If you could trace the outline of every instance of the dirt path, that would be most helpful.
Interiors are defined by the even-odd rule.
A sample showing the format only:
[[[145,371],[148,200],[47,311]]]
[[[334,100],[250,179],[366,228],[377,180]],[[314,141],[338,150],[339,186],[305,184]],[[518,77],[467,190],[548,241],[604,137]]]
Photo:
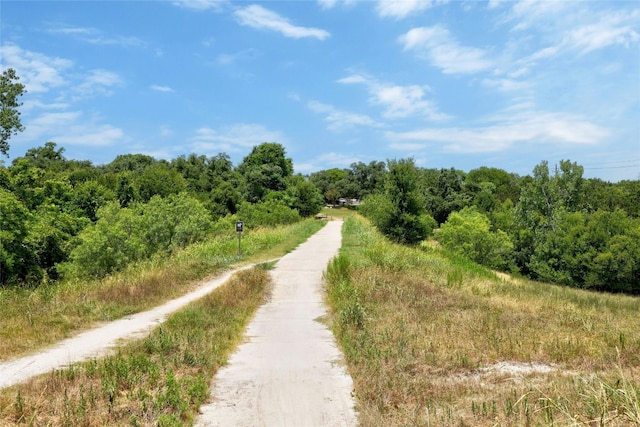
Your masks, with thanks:
[[[341,243],[341,221],[332,221],[293,252],[282,258],[272,272],[274,288],[271,300],[259,309],[246,334],[246,342],[240,346],[225,368],[221,369],[212,384],[211,403],[202,407],[196,426],[323,426],[356,426],[357,420],[352,394],[352,380],[345,372],[342,362],[342,356],[335,344],[332,334],[318,319],[327,312],[323,303],[322,274],[331,258],[336,255]]]
[[[108,323],[103,326],[83,332],[71,338],[62,341],[50,348],[29,356],[0,363],[0,389],[17,384],[37,375],[63,368],[73,363],[105,355],[112,351],[119,341],[145,336],[154,328],[163,322],[171,313],[204,296],[225,282],[236,272],[242,269],[250,268],[251,265],[227,272],[186,295],[170,301],[149,311],[139,313]]]

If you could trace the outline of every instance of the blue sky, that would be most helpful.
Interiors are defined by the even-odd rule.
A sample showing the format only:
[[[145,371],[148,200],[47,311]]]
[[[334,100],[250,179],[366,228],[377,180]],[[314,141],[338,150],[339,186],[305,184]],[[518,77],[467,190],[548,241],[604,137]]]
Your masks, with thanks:
[[[305,174],[324,169],[349,167],[351,163],[413,157],[420,167],[471,169],[488,165],[526,176],[543,159],[552,164],[566,158],[585,166],[585,176],[609,180],[640,179],[640,3],[636,1],[443,1],[439,0],[367,1],[339,0],[301,1],[15,1],[1,1],[1,66],[15,68],[27,89],[21,109],[25,131],[10,139],[10,156],[5,163],[50,140],[65,148],[66,157],[108,164],[117,154],[142,153],[166,159],[192,153],[211,155],[226,152],[236,165],[260,142],[280,142],[294,162],[295,171]]]

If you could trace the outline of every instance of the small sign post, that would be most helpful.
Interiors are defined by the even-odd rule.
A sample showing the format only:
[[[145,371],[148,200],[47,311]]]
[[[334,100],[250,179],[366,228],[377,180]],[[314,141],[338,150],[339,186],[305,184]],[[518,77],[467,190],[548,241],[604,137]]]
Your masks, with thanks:
[[[239,260],[240,258],[242,253],[241,248],[241,238],[243,231],[244,226],[244,222],[242,221],[236,221],[236,231],[238,235],[238,252],[237,256]]]

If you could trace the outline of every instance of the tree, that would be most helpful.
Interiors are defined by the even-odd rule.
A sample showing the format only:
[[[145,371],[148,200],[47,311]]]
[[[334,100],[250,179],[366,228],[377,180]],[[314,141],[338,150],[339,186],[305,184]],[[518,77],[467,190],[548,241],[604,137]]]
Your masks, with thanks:
[[[10,137],[24,130],[24,128],[20,120],[20,113],[17,108],[23,104],[17,100],[26,92],[23,84],[18,83],[19,78],[14,69],[10,68],[3,71],[0,77],[0,152],[5,155],[8,155],[9,146],[8,141]]]
[[[415,244],[425,239],[430,233],[435,223],[426,213],[422,196],[418,190],[418,174],[413,159],[404,159],[400,160],[389,160],[387,164],[389,169],[386,180],[384,197],[389,201],[383,204],[384,210],[374,208],[370,211],[377,215],[370,219],[384,235],[397,242],[407,244]],[[370,201],[378,199],[365,199],[365,206]]]
[[[23,283],[33,276],[38,274],[37,264],[35,256],[28,246],[23,244],[28,234],[28,226],[31,216],[24,204],[10,192],[0,189],[0,286]]]
[[[186,190],[188,184],[181,174],[174,169],[171,169],[166,162],[158,162],[148,167],[147,167],[137,179],[138,189],[138,193],[141,201],[147,202],[155,195],[165,197],[171,194],[177,194]]]
[[[352,163],[349,171],[345,180],[347,181],[342,188],[342,197],[361,199],[371,194],[380,193],[384,191],[384,187],[386,172],[386,167],[384,162],[378,161],[371,161],[368,165],[362,162]]]
[[[466,207],[457,212],[452,212],[437,234],[437,240],[447,248],[485,266],[500,269],[508,269],[511,265],[513,246],[506,233],[500,230],[492,233],[489,219],[474,207]]]
[[[247,184],[247,201],[254,203],[262,201],[269,192],[276,191],[281,191],[286,190],[287,178],[293,175],[292,159],[285,157],[285,151],[282,145],[275,143],[264,143],[258,146],[254,146],[251,153],[243,159],[243,162],[238,166],[238,170],[244,177]]]
[[[464,173],[453,168],[449,169],[441,169],[437,181],[433,187],[429,188],[426,204],[428,209],[436,221],[440,224],[444,223],[451,212],[457,211],[471,204],[471,197],[465,190],[465,178]]]
[[[318,188],[312,183],[308,181],[301,175],[297,175],[290,178],[286,192],[291,199],[289,207],[298,211],[301,217],[307,217],[318,213],[324,205],[324,199]]]
[[[332,204],[336,204],[337,199],[342,196],[339,187],[339,182],[347,177],[347,171],[336,168],[334,168],[313,173],[310,176],[310,180],[320,191],[324,196],[326,202]]]

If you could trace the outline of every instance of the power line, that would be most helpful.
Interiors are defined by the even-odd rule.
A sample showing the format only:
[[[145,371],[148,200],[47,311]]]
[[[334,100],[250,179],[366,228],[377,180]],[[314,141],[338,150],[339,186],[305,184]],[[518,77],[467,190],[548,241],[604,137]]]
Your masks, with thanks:
[[[608,169],[616,169],[633,168],[640,167],[640,163],[637,164],[625,166],[618,166],[598,167],[584,167],[585,170],[589,170]]]

